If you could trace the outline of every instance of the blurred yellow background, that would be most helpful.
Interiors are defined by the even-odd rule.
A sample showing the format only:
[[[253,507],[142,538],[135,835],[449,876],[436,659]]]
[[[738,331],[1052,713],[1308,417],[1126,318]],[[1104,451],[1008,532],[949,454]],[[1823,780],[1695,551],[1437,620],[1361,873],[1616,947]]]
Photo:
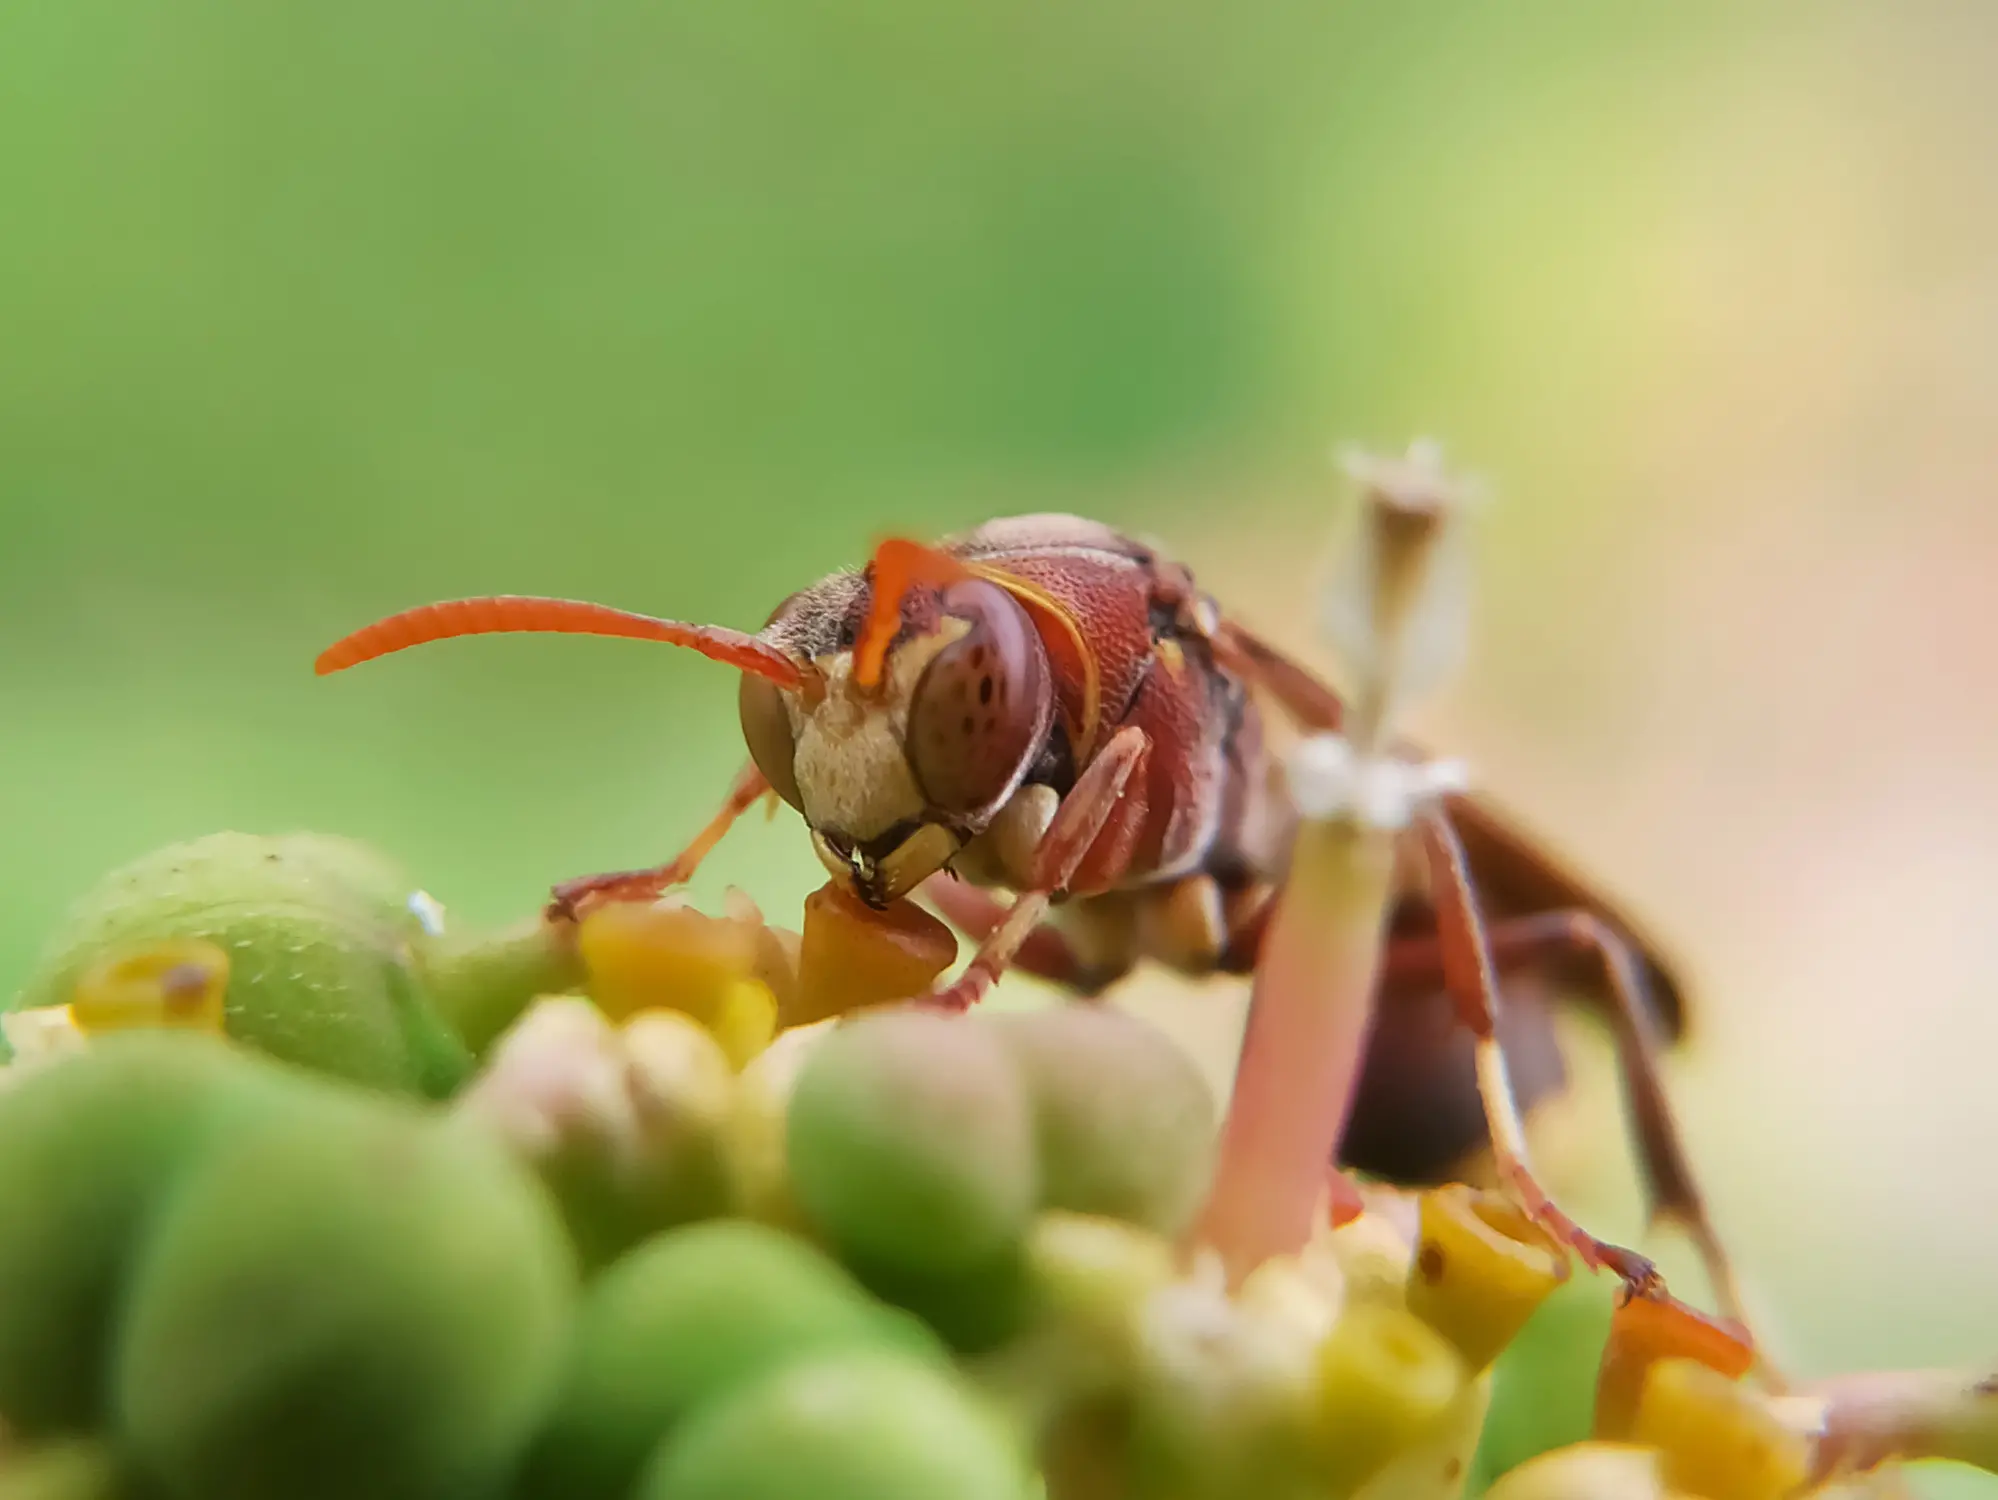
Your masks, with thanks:
[[[891,528],[938,532],[1008,510],[1078,509],[1164,540],[1253,621],[1306,652],[1335,442],[1433,435],[1492,484],[1473,667],[1429,716],[1430,735],[1656,922],[1697,977],[1699,1045],[1678,1067],[1684,1111],[1721,1215],[1804,1369],[1998,1356],[1998,978],[1998,777],[1998,422],[1997,8],[1972,4],[1486,6],[1112,0],[1086,7],[383,0],[314,7],[227,0],[68,0],[0,18],[0,968],[20,972],[59,907],[114,861],[211,828],[321,827],[383,841],[457,913],[478,921],[527,911],[552,879],[660,858],[704,815],[740,756],[729,674],[691,657],[623,643],[513,639],[453,645],[317,682],[315,651],[380,612],[460,592],[545,591],[744,627]],[[748,884],[781,917],[819,877],[790,818],[728,845],[702,882]],[[1615,1228],[1636,1225],[1607,1101],[1590,1190]]]

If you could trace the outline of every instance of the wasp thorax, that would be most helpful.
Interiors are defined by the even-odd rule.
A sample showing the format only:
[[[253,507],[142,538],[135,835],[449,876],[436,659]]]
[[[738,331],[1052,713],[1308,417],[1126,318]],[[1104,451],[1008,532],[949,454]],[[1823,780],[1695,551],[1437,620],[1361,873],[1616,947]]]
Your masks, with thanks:
[[[907,755],[920,788],[933,807],[969,817],[987,816],[1016,789],[1041,747],[1050,722],[1050,678],[1045,649],[1020,603],[998,586],[975,578],[949,586],[941,600],[946,615],[968,627],[933,656],[917,681],[909,704],[906,737]]]

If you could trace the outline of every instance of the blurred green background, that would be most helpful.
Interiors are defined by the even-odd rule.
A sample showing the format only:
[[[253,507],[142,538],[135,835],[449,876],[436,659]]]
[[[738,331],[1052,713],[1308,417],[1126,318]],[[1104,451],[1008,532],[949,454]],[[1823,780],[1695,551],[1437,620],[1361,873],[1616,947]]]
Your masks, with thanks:
[[[321,827],[384,841],[464,918],[518,915],[556,878],[659,859],[704,815],[739,759],[732,679],[698,659],[627,643],[516,639],[445,646],[318,682],[313,654],[378,613],[461,592],[544,591],[753,628],[782,596],[899,528],[932,533],[1012,510],[1078,509],[1165,540],[1254,621],[1309,652],[1312,577],[1331,499],[1330,444],[1432,435],[1493,482],[1476,661],[1431,728],[1669,933],[1702,986],[1701,1044],[1682,1066],[1689,1130],[1715,1169],[1714,1196],[1803,1367],[1986,1360],[1998,1353],[1998,1116],[1988,1068],[1998,726],[1998,522],[1988,513],[1998,378],[1998,119],[1988,101],[1998,9],[1964,4],[1373,6],[1329,0],[967,7],[776,0],[730,5],[468,0],[73,0],[0,9],[0,972],[20,972],[61,905],[114,861],[211,828]],[[745,883],[781,918],[819,877],[789,818],[726,845],[703,884]],[[1572,1170],[1611,1221],[1635,1218],[1606,1093]],[[1232,999],[1210,990],[1160,1003],[1224,1040]]]

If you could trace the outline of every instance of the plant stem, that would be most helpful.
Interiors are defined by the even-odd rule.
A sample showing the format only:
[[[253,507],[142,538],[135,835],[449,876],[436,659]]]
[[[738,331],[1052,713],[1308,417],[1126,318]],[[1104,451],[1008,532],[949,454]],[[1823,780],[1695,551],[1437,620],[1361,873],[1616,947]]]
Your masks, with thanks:
[[[1998,1373],[1981,1376],[1955,1371],[1901,1371],[1842,1376],[1821,1384],[1815,1393],[1824,1401],[1819,1453],[1821,1467],[1830,1470],[1865,1470],[1887,1461],[1948,1460],[1998,1473]]]
[[[1223,1128],[1213,1192],[1197,1230],[1202,1241],[1218,1251],[1235,1285],[1268,1258],[1297,1252],[1308,1242],[1348,1115],[1369,1026],[1394,864],[1393,833],[1345,820],[1306,822],[1299,830],[1290,873],[1263,941],[1228,1117]]]

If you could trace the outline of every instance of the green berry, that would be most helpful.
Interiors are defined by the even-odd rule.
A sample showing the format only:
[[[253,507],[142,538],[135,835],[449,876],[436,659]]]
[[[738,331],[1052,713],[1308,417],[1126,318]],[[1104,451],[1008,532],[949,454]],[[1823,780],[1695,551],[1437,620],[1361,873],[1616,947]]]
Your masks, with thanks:
[[[541,1000],[492,1048],[485,1070],[456,1098],[454,1110],[496,1134],[539,1175],[555,1196],[586,1267],[602,1266],[654,1232],[724,1213],[730,1194],[723,1139],[734,1101],[735,1075],[714,1036],[686,1015],[663,1011],[644,1014],[616,1028],[587,999],[562,997]]]
[[[1150,1023],[1103,1005],[1066,1005],[1043,1010],[995,1014],[977,1023],[993,1030],[1016,1057],[1033,1099],[1042,1177],[1042,1207],[1119,1219],[1173,1238],[1188,1226],[1208,1192],[1217,1130],[1215,1101],[1205,1079],[1183,1048]]]
[[[347,1500],[417,1500],[474,1493],[506,1480],[555,1396],[570,1328],[574,1270],[563,1230],[541,1186],[484,1133],[372,1094],[343,1091],[297,1105],[207,1152],[165,1204],[131,1275],[116,1359],[115,1402],[119,1436],[163,1491],[182,1500]]]
[[[814,1049],[796,1083],[789,1107],[787,1146],[793,1192],[804,1213],[845,1253],[873,1264],[928,1275],[946,1275],[987,1265],[1021,1240],[1040,1192],[1031,1104],[1017,1067],[990,1027],[916,1009],[871,1014],[838,1028]]]
[[[46,948],[36,972],[11,1009],[66,1005],[83,975],[110,955],[173,939],[205,939],[224,951],[231,970],[223,1015],[229,1035],[282,1059],[367,1085],[439,1096],[460,1084],[471,1065],[463,1045],[433,1009],[415,959],[428,934],[412,901],[416,888],[384,855],[352,840],[305,834],[276,837],[223,833],[155,851],[111,873],[75,904]]]
[[[1033,1288],[1025,1246],[1013,1242],[984,1261],[943,1271],[918,1270],[849,1254],[848,1264],[860,1281],[878,1297],[916,1316],[957,1353],[975,1355],[989,1352],[1019,1333],[1033,1315]]]
[[[801,1240],[748,1221],[721,1220],[665,1232],[626,1255],[590,1286],[580,1313],[575,1348],[564,1392],[529,1465],[526,1493],[547,1499],[605,1500],[626,1495],[658,1440],[691,1411],[786,1362],[835,1349],[892,1346],[942,1361],[942,1353],[921,1326],[868,1297],[838,1266]]]
[[[701,1411],[660,1447],[635,1494],[637,1500],[929,1500],[1025,1500],[1034,1490],[1022,1456],[1005,1430],[950,1373],[896,1356],[854,1352],[795,1362]]]
[[[23,1068],[0,1089],[0,1364],[0,1421],[24,1438],[94,1429],[106,1413],[105,1381],[118,1298],[141,1230],[197,1152],[229,1129],[249,1128],[259,1110],[275,1108],[287,1087],[309,1088],[310,1082],[258,1064],[215,1037],[183,1032],[146,1032],[107,1037],[79,1054]]]

